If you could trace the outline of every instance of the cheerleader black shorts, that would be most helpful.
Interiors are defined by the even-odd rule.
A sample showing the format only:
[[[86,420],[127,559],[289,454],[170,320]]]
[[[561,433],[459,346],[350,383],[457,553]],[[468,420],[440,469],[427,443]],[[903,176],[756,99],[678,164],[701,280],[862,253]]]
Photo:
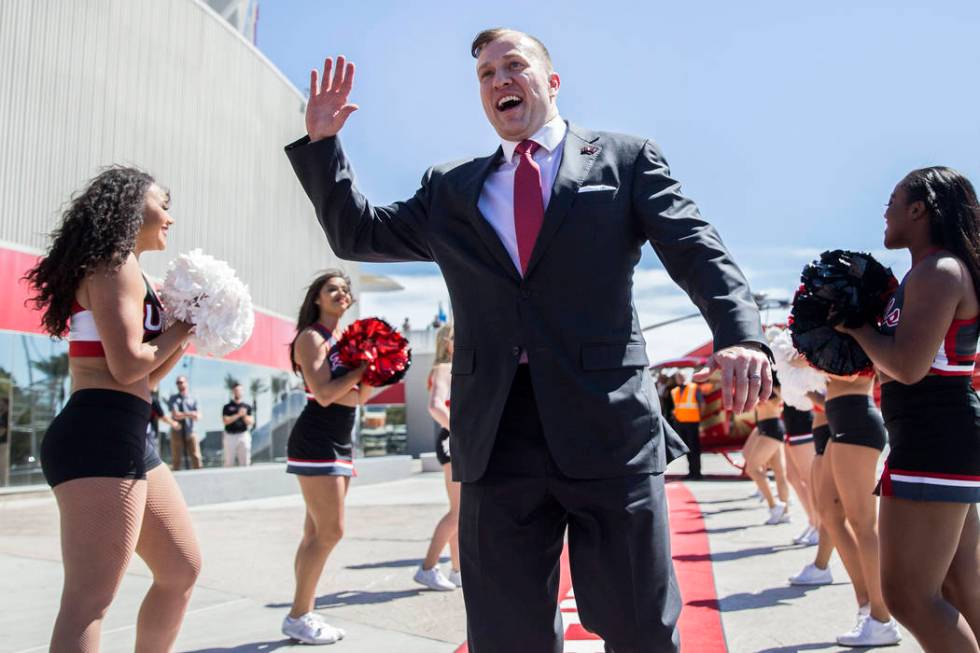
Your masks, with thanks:
[[[828,424],[824,424],[813,428],[813,441],[816,454],[823,456],[827,445],[830,440],[831,436],[830,428]]]
[[[756,424],[760,435],[783,442],[786,431],[783,421],[779,418],[771,418],[762,420]]]
[[[144,480],[148,472],[162,463],[156,448],[148,446],[148,428],[151,412],[150,403],[130,393],[105,389],[83,389],[73,393],[63,409],[50,424],[41,444],[41,468],[47,482],[52,488],[64,482],[80,478],[103,477]]]
[[[450,433],[447,429],[443,428],[437,433],[435,440],[435,452],[440,465],[451,464],[450,446]]]
[[[810,411],[799,410],[789,405],[784,405],[783,418],[786,433],[785,438],[786,445],[795,446],[809,444],[814,441],[814,437],[812,425],[813,417]]]
[[[865,446],[883,451],[886,441],[886,433],[882,417],[874,402],[873,398],[867,395],[844,395],[826,401],[826,414],[831,434],[831,441],[835,443]]]
[[[890,450],[878,488],[879,495],[913,500],[973,503],[980,502],[980,402],[972,387],[970,377],[950,376],[928,376],[916,384],[904,385],[894,381],[882,384],[882,410],[888,432]]]
[[[287,473],[309,476],[355,476],[353,459],[352,440],[356,408],[334,404],[323,406],[310,399],[298,418],[290,434],[287,445]]]

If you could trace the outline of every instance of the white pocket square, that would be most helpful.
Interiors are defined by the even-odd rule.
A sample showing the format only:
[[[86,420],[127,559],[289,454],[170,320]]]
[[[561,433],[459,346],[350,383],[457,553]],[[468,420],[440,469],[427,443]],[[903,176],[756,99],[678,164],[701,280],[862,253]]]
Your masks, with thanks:
[[[593,192],[604,191],[615,191],[616,187],[608,185],[591,185],[589,186],[583,186],[578,189],[579,193]]]

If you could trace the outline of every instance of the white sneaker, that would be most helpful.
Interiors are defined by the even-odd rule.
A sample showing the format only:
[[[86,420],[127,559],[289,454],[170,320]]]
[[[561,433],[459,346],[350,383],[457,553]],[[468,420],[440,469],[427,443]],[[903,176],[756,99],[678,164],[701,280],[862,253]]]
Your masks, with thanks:
[[[851,631],[837,637],[838,644],[850,647],[885,646],[896,645],[902,640],[899,632],[897,623],[893,618],[886,622],[881,622],[868,615]]]
[[[461,571],[453,569],[455,570],[451,570],[450,574],[448,578],[449,582],[459,588],[462,588]]]
[[[290,638],[306,644],[332,644],[344,638],[346,632],[342,629],[333,627],[326,623],[317,615],[311,612],[294,619],[287,614],[282,625],[282,633]]]
[[[793,543],[798,545],[806,543],[813,529],[812,525],[807,525],[805,529],[796,537],[793,539]]]
[[[428,570],[423,569],[420,565],[414,576],[414,581],[430,589],[438,591],[451,591],[456,590],[457,586],[445,578],[438,566]]]
[[[806,546],[814,546],[819,544],[820,537],[819,536],[819,529],[812,528],[810,533],[806,540],[802,543]]]
[[[777,502],[770,510],[770,516],[765,523],[767,525],[773,525],[790,522],[790,516],[787,512],[787,504],[781,502]]]
[[[818,568],[815,564],[811,563],[804,566],[800,573],[790,577],[789,581],[791,585],[804,585],[809,586],[824,585],[828,585],[833,583],[832,573],[829,567],[822,569]]]
[[[756,488],[755,492],[748,497],[750,499],[755,499],[760,502],[763,501],[763,496],[761,492],[757,489]]]

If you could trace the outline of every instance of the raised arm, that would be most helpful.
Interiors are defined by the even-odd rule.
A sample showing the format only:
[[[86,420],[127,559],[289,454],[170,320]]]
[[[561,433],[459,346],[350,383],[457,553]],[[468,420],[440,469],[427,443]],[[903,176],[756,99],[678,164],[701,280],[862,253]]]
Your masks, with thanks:
[[[410,200],[383,207],[373,207],[357,189],[354,182],[354,172],[341,147],[339,134],[347,119],[358,107],[348,101],[354,78],[354,65],[339,56],[335,69],[331,58],[325,60],[322,81],[315,69],[311,73],[311,89],[306,111],[307,136],[287,146],[286,153],[302,186],[313,204],[319,221],[334,251],[339,257],[349,260],[374,262],[397,261],[432,261],[427,241],[426,227],[429,204],[428,186],[431,173],[427,173],[420,188]]]
[[[143,343],[143,312],[146,287],[135,256],[131,254],[118,270],[97,270],[88,277],[87,292],[96,327],[101,335],[109,372],[116,381],[123,385],[130,385],[150,376],[152,372],[165,365],[174,354],[179,351],[191,332],[191,325],[179,322],[151,341]]]
[[[768,398],[772,385],[769,351],[761,327],[759,313],[746,280],[714,228],[703,219],[694,203],[682,194],[679,182],[672,178],[669,168],[658,147],[648,140],[638,153],[634,166],[632,207],[645,234],[671,277],[688,295],[701,312],[713,334],[715,351],[706,370],[696,377],[695,381],[703,381],[716,369],[720,369],[724,407],[737,413],[751,410],[758,401]]]

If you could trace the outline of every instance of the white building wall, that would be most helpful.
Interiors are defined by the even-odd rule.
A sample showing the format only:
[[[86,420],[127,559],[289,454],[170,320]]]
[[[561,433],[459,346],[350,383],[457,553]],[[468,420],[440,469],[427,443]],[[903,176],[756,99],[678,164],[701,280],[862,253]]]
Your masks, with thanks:
[[[303,134],[304,98],[252,45],[199,0],[2,0],[0,12],[0,241],[41,250],[66,201],[105,165],[115,163],[142,166],[172,191],[172,214],[176,220],[167,253],[146,255],[143,267],[160,277],[173,254],[196,247],[230,262],[250,286],[256,305],[292,318],[301,300],[303,287],[317,270],[337,264],[282,150],[284,145]],[[345,262],[342,266],[356,278],[357,265]]]

